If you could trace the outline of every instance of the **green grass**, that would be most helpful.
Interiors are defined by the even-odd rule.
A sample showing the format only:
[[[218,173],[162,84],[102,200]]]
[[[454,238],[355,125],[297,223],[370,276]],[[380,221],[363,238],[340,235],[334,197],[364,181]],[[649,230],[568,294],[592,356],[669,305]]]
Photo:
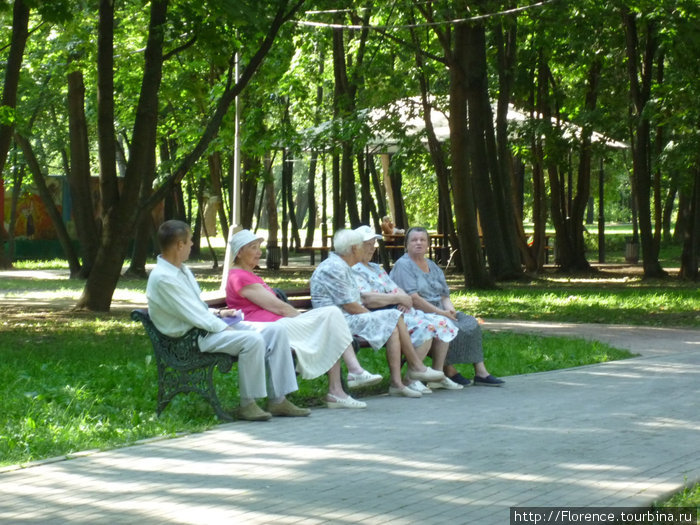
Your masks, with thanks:
[[[452,300],[458,308],[486,318],[492,318],[589,323],[604,323],[661,326],[700,326],[700,293],[694,288],[674,288],[663,286],[645,287],[618,287],[609,285],[604,288],[587,287],[579,284],[571,286],[562,285],[559,289],[535,285],[529,286],[508,285],[497,291],[455,292]]]
[[[690,486],[675,494],[666,500],[658,503],[653,506],[657,508],[676,507],[695,507],[696,509],[700,509],[700,483],[697,483],[692,486]],[[700,511],[698,514],[698,523],[700,523]]]
[[[45,458],[87,449],[111,447],[156,435],[168,436],[182,430],[182,421],[166,416],[158,420],[154,414],[156,370],[151,360],[152,349],[138,326],[123,319],[100,320],[81,317],[71,321],[66,319],[27,320],[14,323],[10,329],[4,322],[0,330],[2,334],[0,375],[3,409],[0,419],[0,463],[5,464]],[[187,424],[190,431],[207,428],[212,422],[204,418]]]

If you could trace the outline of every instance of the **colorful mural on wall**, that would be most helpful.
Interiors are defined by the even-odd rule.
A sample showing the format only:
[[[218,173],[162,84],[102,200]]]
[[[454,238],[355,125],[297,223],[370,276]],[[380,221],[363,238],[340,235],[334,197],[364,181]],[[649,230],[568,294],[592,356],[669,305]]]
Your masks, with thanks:
[[[29,190],[22,193],[18,198],[14,231],[14,237],[18,239],[39,240],[57,240],[57,235],[47,211],[41,199],[35,191]],[[67,187],[64,177],[47,177],[46,183],[54,202],[59,210],[63,215],[68,227],[69,232],[73,231],[70,213],[70,199],[65,200],[64,190],[68,194]],[[4,210],[3,224],[5,232],[9,233],[11,208],[11,193],[5,189],[3,212]],[[64,209],[67,201],[68,207]]]

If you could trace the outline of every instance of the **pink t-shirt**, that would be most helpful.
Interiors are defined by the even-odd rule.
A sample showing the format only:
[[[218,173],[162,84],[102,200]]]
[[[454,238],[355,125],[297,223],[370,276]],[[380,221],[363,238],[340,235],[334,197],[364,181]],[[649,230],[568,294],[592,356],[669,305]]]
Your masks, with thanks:
[[[253,273],[242,269],[234,268],[230,270],[226,286],[226,302],[228,308],[233,308],[242,310],[244,314],[244,320],[248,321],[267,322],[274,322],[283,317],[263,308],[240,295],[240,290],[244,287],[253,284],[260,284],[272,294],[274,295],[274,291],[259,277]]]

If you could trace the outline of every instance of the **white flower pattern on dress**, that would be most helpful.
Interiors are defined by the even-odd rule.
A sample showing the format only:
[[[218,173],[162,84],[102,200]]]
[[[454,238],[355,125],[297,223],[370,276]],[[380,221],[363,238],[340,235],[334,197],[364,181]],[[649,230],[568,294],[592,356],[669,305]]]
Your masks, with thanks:
[[[353,272],[349,265],[335,253],[331,252],[328,258],[317,267],[310,280],[310,289],[313,308],[333,305],[341,307],[345,304],[356,302],[361,304],[360,292]],[[392,334],[402,314],[397,309],[381,310],[358,314],[350,314],[341,308],[351,332],[355,336],[363,338],[376,350],[381,349]]]
[[[451,342],[458,334],[458,328],[451,320],[442,315],[426,313],[413,308],[404,314],[404,319],[414,346],[419,346],[425,342],[436,337],[445,342]],[[374,292],[379,293],[396,294],[402,291],[381,266],[375,263],[368,263],[368,265],[358,263],[352,267],[360,293]]]

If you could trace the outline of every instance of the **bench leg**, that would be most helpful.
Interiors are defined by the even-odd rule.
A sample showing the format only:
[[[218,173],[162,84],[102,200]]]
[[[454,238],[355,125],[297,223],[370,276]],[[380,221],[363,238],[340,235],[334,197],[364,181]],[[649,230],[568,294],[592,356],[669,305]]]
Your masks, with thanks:
[[[215,367],[214,363],[207,368],[207,380],[208,388],[206,393],[202,392],[202,396],[209,401],[219,419],[225,421],[232,421],[235,419],[230,415],[225,412],[221,404],[215,389],[213,381],[213,372]]]
[[[209,402],[218,418],[225,421],[234,421],[233,417],[225,412],[217,395],[213,381],[213,371],[216,365],[212,364],[204,368],[189,370],[159,370],[157,415],[159,416],[176,394],[195,392]]]

